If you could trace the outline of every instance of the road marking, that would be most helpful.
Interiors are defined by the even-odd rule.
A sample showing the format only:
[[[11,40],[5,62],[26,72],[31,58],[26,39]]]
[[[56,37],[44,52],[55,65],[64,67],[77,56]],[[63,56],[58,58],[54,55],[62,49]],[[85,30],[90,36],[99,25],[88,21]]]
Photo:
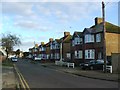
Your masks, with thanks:
[[[28,90],[30,90],[30,88],[28,84],[21,73],[20,74]]]
[[[18,69],[14,63],[14,67],[18,75],[22,85],[24,89],[25,90],[27,89],[30,90],[30,88],[27,82],[26,81],[23,76]]]
[[[25,90],[26,90],[26,88],[23,82],[21,77],[20,76],[18,72],[17,73],[19,77],[20,81],[21,82],[24,89]]]

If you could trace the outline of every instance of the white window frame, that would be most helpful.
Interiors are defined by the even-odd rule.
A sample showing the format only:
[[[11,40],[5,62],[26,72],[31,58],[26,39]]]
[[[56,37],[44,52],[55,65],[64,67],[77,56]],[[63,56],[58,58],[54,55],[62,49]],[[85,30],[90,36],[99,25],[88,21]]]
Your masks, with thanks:
[[[66,57],[70,59],[71,59],[71,54],[70,53],[66,53]]]
[[[85,43],[89,43],[94,42],[94,34],[86,34],[85,37]]]
[[[99,33],[97,34],[96,35],[96,42],[101,42],[101,34]]]
[[[95,49],[87,49],[89,50],[85,50],[85,59],[95,59]]]
[[[82,50],[78,50],[80,51],[75,51],[75,55],[74,53],[76,59],[82,59],[83,58],[83,54]]]
[[[80,38],[79,37],[75,37],[74,40],[74,44],[76,45],[80,44]]]
[[[79,57],[78,55],[79,59],[82,59],[83,57],[83,52],[84,51],[80,50],[78,51],[79,55]]]

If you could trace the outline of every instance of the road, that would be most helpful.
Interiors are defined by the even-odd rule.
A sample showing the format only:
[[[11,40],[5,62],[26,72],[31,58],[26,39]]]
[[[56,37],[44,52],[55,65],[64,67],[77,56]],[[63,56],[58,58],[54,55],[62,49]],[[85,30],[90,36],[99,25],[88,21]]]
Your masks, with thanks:
[[[57,70],[46,67],[44,67],[39,63],[35,64],[25,60],[17,60],[19,61],[15,63],[17,68],[18,68],[21,73],[27,82],[30,88],[118,88],[118,83],[116,82],[102,80],[87,78],[79,76],[78,76],[71,74],[58,71]]]

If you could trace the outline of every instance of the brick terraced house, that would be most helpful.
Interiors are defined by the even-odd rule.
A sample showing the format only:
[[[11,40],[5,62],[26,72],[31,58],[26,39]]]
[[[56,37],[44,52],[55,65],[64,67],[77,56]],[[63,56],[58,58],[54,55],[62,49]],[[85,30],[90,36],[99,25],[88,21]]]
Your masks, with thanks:
[[[63,38],[53,40],[50,44],[50,59],[54,61],[59,61],[61,57],[62,59],[62,60],[66,61],[70,59],[71,55],[71,51],[70,48],[71,50],[71,45],[70,41],[72,36],[71,37],[70,32],[64,32],[64,37],[61,37]],[[60,52],[62,51],[62,56]],[[63,48],[60,48],[61,47]]]
[[[70,34],[70,32],[64,32],[64,36],[59,39],[52,40],[54,39],[52,38],[50,38],[48,43],[44,44],[43,41],[40,46],[39,44],[39,47],[36,45],[32,48],[29,49],[29,56],[31,57],[35,56],[39,56],[43,59],[42,60],[50,61],[55,62],[53,61],[58,61],[62,59],[64,61],[74,62],[77,65],[81,64],[79,63],[87,62],[91,60],[103,60],[103,51],[104,53],[103,47],[104,43],[103,42],[103,25],[102,18],[97,18],[99,17],[95,18],[95,25],[94,25],[89,28],[86,28],[82,31],[84,32],[75,31],[72,37]],[[105,22],[105,26],[106,32],[105,31],[106,47],[106,51],[107,59],[110,63],[111,61],[111,54],[114,53],[120,53],[120,45],[118,45],[120,41],[120,27],[119,27],[108,22]]]
[[[103,60],[103,51],[104,53],[103,47],[104,43],[103,42],[103,27],[102,18],[95,18],[95,25],[93,25],[93,26],[89,28],[85,28],[82,33],[80,32],[75,32],[73,35],[72,42],[71,40],[72,46],[70,47],[72,47],[71,51],[73,63],[74,61],[77,65],[82,62],[86,62],[92,60]],[[119,49],[120,47],[118,44],[119,43],[120,33],[120,27],[119,27],[108,22],[105,22],[105,26],[106,30],[105,34],[106,42],[106,51],[107,59],[110,63],[111,61],[111,54],[114,53],[120,53]]]

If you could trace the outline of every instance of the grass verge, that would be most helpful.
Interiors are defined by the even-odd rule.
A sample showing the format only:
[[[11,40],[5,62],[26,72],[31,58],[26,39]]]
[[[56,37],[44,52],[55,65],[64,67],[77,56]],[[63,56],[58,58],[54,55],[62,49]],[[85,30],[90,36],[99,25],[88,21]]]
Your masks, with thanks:
[[[2,66],[14,67],[13,66],[13,62],[11,60],[7,59],[3,61],[2,62]]]

